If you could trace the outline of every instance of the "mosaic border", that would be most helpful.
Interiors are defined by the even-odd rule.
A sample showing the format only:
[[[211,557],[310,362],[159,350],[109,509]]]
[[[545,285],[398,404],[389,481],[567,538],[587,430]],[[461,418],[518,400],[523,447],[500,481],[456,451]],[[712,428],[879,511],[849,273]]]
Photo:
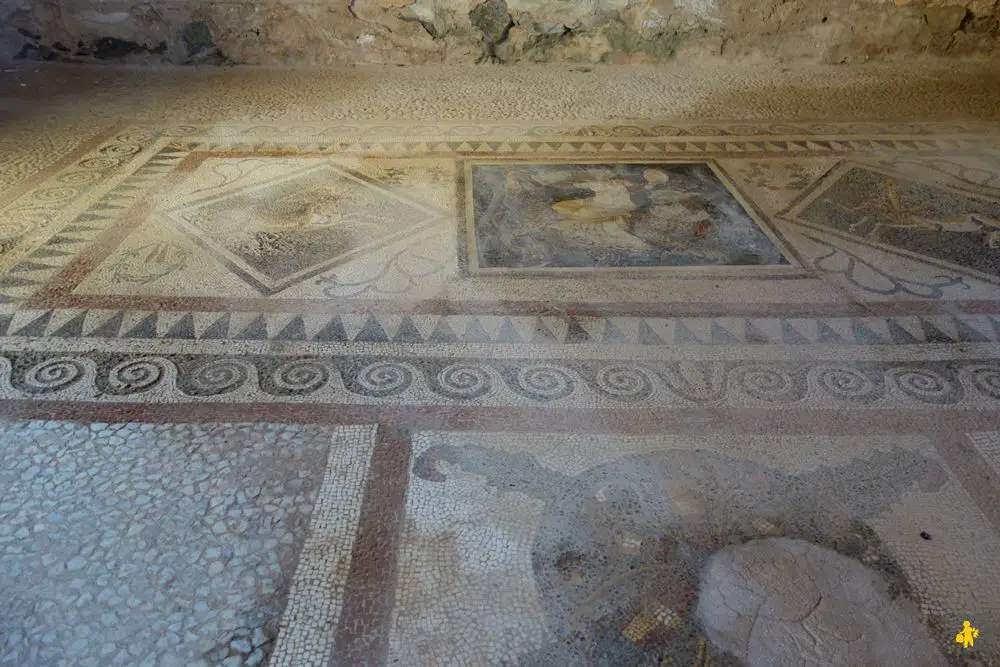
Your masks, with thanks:
[[[671,345],[902,345],[1000,342],[1000,315],[943,315],[863,317],[789,317],[772,318],[725,317],[711,318],[681,317],[674,318],[568,315],[516,315],[358,314],[176,311],[77,309],[29,309],[0,315],[0,338],[200,340],[283,341],[427,344],[484,343],[502,345],[573,345],[578,344],[658,346]]]
[[[764,137],[758,140],[738,138],[726,141],[699,140],[695,137],[681,141],[653,137],[630,141],[596,137],[589,141],[572,141],[566,137],[531,140],[516,140],[482,141],[477,139],[461,140],[405,140],[363,141],[348,137],[331,137],[330,141],[299,141],[286,137],[265,141],[241,141],[230,139],[199,138],[193,132],[194,140],[172,142],[169,147],[186,151],[276,157],[342,155],[349,157],[370,156],[426,157],[430,156],[477,157],[497,156],[545,158],[560,155],[572,158],[596,156],[628,158],[641,155],[654,159],[681,157],[729,157],[806,156],[821,157],[858,154],[897,153],[909,154],[926,153],[939,154],[968,148],[959,140],[932,136],[871,139],[848,137],[833,139],[800,139]]]
[[[394,607],[398,575],[399,545],[406,517],[404,507],[409,481],[409,472],[412,447],[410,431],[382,423],[377,426],[372,461],[366,477],[358,533],[345,583],[344,608],[334,634],[335,650],[331,664],[347,667],[360,666],[376,667],[385,664],[389,631]]]
[[[136,125],[163,128],[164,135],[181,136],[197,134],[220,136],[257,136],[263,139],[280,135],[329,136],[480,136],[517,134],[540,138],[560,136],[632,139],[639,137],[690,137],[711,140],[721,137],[754,137],[780,135],[809,137],[816,136],[885,135],[894,136],[959,135],[1000,135],[1000,121],[932,122],[864,122],[719,120],[715,121],[654,121],[630,120],[626,122],[592,121],[474,121],[449,120],[436,122],[416,121],[359,121],[326,123],[283,121],[267,124],[249,122],[220,125],[216,123],[140,123]]]
[[[350,426],[338,430],[331,445],[323,481],[319,490],[306,540],[299,555],[285,611],[282,616],[276,647],[269,660],[271,667],[298,667],[308,660],[325,665],[334,649],[330,628],[342,616],[346,572],[353,561],[351,554],[365,527],[360,526],[365,476],[371,465],[375,434],[374,427]]]
[[[123,402],[242,402],[429,405],[594,407],[601,408],[629,407],[639,409],[674,406],[803,408],[839,406],[859,408],[949,406],[997,410],[1000,399],[1000,363],[991,358],[906,361],[769,360],[738,361],[603,360],[378,356],[361,354],[300,356],[200,354],[138,354],[91,351],[86,353],[4,352],[0,358],[0,399],[69,400]]]

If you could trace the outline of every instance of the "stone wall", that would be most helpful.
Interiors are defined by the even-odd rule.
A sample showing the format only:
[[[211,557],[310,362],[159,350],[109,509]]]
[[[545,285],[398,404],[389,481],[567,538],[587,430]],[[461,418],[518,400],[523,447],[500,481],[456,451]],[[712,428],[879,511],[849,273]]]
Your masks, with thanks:
[[[152,0],[0,0],[0,57],[39,60],[162,63],[230,63],[303,65],[504,62],[640,63],[709,57],[833,63],[905,57],[920,53],[966,55],[995,53],[1000,42],[1000,0],[655,0]]]

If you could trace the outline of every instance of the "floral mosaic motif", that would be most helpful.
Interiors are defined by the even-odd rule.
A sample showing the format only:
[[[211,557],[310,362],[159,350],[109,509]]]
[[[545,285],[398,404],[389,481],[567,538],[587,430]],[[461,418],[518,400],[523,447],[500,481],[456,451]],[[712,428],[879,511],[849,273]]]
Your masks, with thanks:
[[[803,234],[804,237],[829,250],[811,260],[814,269],[821,273],[839,275],[856,287],[868,292],[886,296],[890,295],[901,294],[931,299],[940,299],[949,288],[962,289],[969,289],[969,285],[962,276],[940,274],[932,277],[928,280],[909,279],[894,275],[857,254],[827,242],[809,234]]]
[[[988,156],[963,156],[959,158],[923,156],[917,158],[906,156],[896,156],[890,159],[878,160],[879,165],[897,170],[904,169],[929,172],[938,176],[955,179],[965,184],[1000,190],[1000,163]]]
[[[198,188],[191,190],[190,194],[195,195],[221,189],[247,178],[262,169],[274,164],[277,160],[265,158],[246,158],[235,161],[221,161],[211,166],[207,173],[203,174]]]
[[[470,238],[475,248],[470,250],[470,262],[480,269],[635,268],[711,265],[775,265],[788,264],[782,254],[708,165],[702,164],[476,164],[471,166]]]
[[[946,483],[947,474],[938,462],[902,448],[876,453],[866,459],[795,475],[708,451],[667,451],[626,457],[570,477],[546,466],[526,452],[515,453],[479,446],[434,445],[414,460],[413,475],[430,482],[443,483],[456,468],[481,477],[496,494],[520,493],[545,503],[531,553],[534,576],[555,641],[522,657],[518,664],[538,667],[555,664],[594,665],[661,665],[665,662],[688,666],[741,664],[711,647],[694,615],[701,573],[709,557],[721,549],[751,540],[783,536],[818,544],[857,560],[882,575],[891,597],[904,597],[920,606],[921,600],[887,547],[865,521],[885,510],[915,486],[925,493],[935,493]],[[931,617],[931,632],[939,635],[944,624]]]
[[[335,271],[329,275],[318,278],[316,284],[323,286],[324,294],[330,297],[368,295],[398,295],[407,294],[415,288],[434,279],[440,280],[448,264],[447,260],[431,256],[420,249],[410,246],[392,254],[386,262],[380,265],[374,263],[373,268],[365,265],[363,275],[345,275],[345,272]]]
[[[772,165],[760,162],[753,162],[738,171],[745,181],[754,185],[771,190],[802,190],[810,184],[811,179],[808,170],[802,165],[795,164],[789,165]]]
[[[166,276],[186,268],[191,255],[191,250],[183,246],[168,242],[155,242],[140,246],[122,253],[113,266],[113,280],[117,282],[144,285],[152,283]]]

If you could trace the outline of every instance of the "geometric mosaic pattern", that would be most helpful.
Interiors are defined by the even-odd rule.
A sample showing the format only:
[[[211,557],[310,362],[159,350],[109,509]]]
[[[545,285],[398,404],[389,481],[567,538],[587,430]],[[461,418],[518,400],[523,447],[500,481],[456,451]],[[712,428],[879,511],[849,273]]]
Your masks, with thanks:
[[[799,318],[670,318],[553,316],[316,314],[224,313],[49,309],[0,314],[0,335],[51,338],[103,338],[205,340],[216,339],[421,344],[478,343],[550,345],[586,343],[608,345],[892,345],[1000,342],[1000,316],[949,316],[941,315],[886,317]]]
[[[631,408],[713,406],[808,409],[835,406],[899,407],[954,406],[995,410],[1000,404],[1000,365],[989,358],[970,358],[957,361],[860,362],[771,360],[763,361],[681,361],[655,359],[625,362],[613,359],[539,360],[522,357],[477,358],[473,354],[413,360],[402,356],[359,352],[353,356],[304,354],[293,356],[259,354],[229,355],[208,352],[199,354],[86,352],[78,354],[0,351],[0,398],[139,400],[152,404],[182,400],[276,402],[304,400],[318,403],[375,404],[382,400],[411,405],[535,406],[586,408]]]
[[[169,211],[166,215],[245,280],[265,294],[272,294],[318,274],[344,260],[345,255],[364,251],[432,220],[433,215],[415,203],[408,202],[354,175],[325,166],[313,166],[267,181],[252,188],[214,195]]]
[[[995,471],[1000,394],[1000,307],[993,231],[1000,194],[991,162],[1000,152],[1000,126],[985,124],[658,123],[303,123],[294,125],[150,123],[110,131],[5,200],[0,219],[0,412],[36,418],[150,422],[261,421],[339,425],[298,564],[272,664],[548,664],[723,665],[733,661],[706,633],[696,607],[708,560],[771,540],[802,541],[877,572],[891,600],[912,610],[918,645],[959,665],[954,633],[971,617],[986,638],[1000,634],[1000,577],[984,564],[1000,559]],[[191,658],[235,664],[249,635],[225,627],[224,651]],[[268,429],[267,452],[292,457],[283,428]],[[785,581],[803,581],[792,560]],[[985,641],[976,656],[1000,657]],[[961,236],[961,253],[940,246]],[[226,454],[201,464],[226,467]],[[183,443],[194,457],[202,443]]]

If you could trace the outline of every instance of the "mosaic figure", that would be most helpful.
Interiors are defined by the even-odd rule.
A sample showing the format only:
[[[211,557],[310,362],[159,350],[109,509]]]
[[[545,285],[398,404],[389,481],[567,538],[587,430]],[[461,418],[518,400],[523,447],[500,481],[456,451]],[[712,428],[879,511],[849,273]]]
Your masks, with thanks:
[[[269,231],[284,231],[301,228],[314,227],[328,227],[336,224],[343,215],[351,213],[344,210],[351,197],[348,183],[335,181],[301,190],[294,190],[275,201],[274,214],[264,217],[261,229]]]
[[[854,206],[848,206],[833,200],[826,201],[846,213],[859,215],[860,219],[848,226],[851,232],[860,233],[874,240],[883,240],[890,230],[925,232],[968,233],[982,235],[984,245],[991,249],[1000,249],[1000,219],[980,213],[962,213],[946,215],[937,215],[930,208],[905,202],[903,192],[894,178],[885,178],[885,191],[873,193],[871,197]]]
[[[867,167],[845,163],[833,171],[800,203],[791,208],[791,215],[805,222],[835,229],[853,236],[948,262],[993,276],[1000,276],[1000,202],[990,199],[879,172]]]
[[[785,263],[783,256],[707,165],[477,165],[473,167],[473,213],[479,267],[487,268],[618,268],[705,265],[760,265]]]

